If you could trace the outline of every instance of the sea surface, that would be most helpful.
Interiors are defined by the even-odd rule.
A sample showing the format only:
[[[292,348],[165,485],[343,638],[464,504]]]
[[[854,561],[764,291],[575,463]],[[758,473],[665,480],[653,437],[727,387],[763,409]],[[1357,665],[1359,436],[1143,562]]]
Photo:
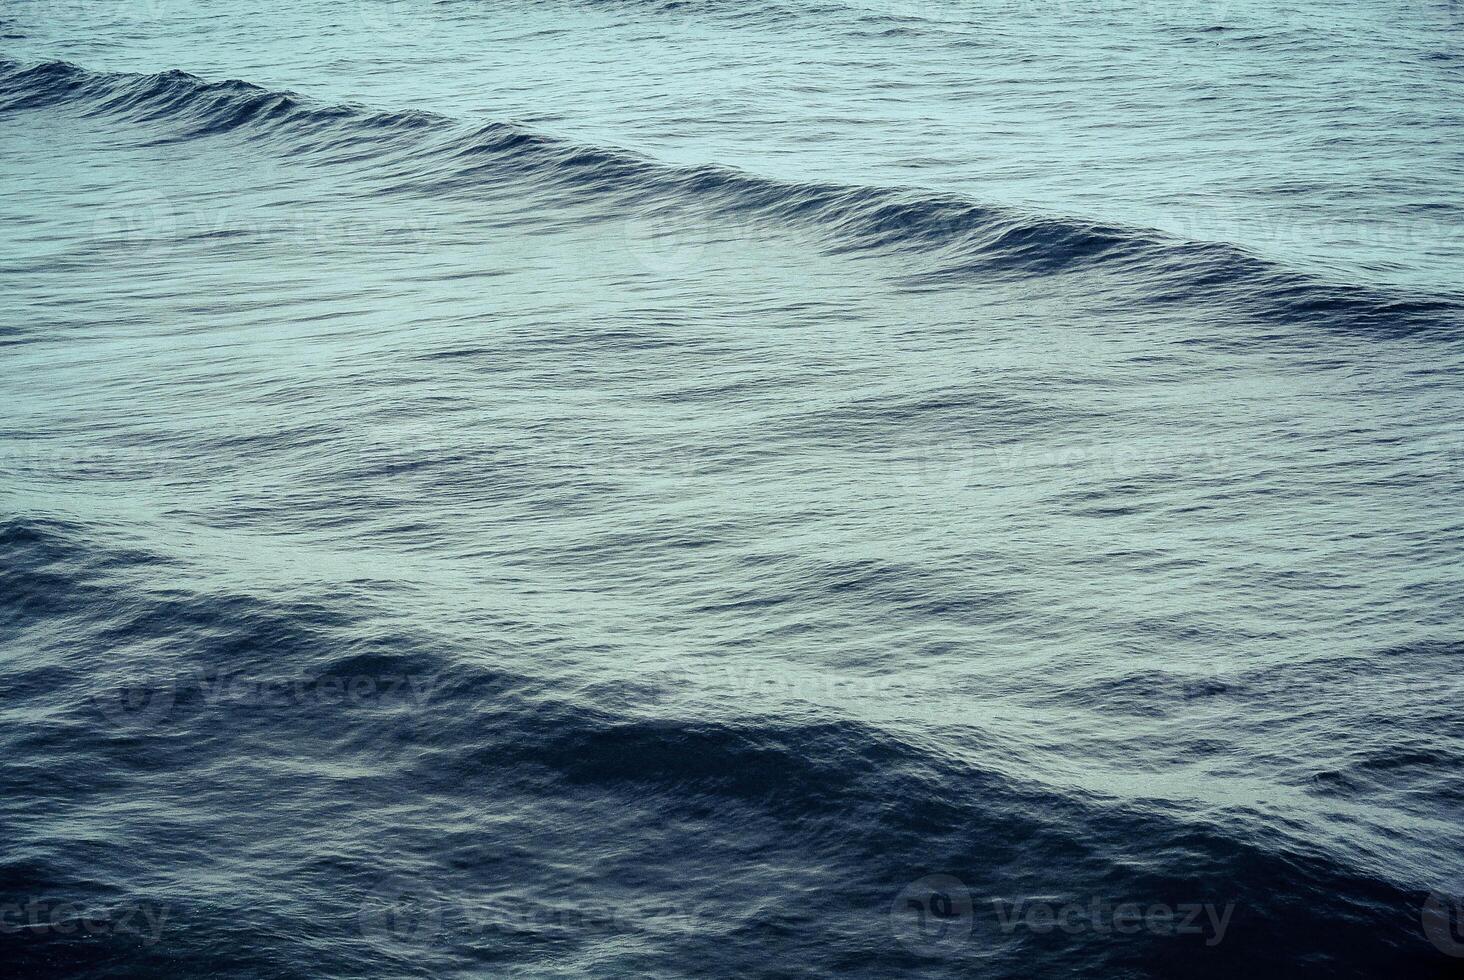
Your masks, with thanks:
[[[1246,978],[1458,976],[1464,957],[1464,5],[1438,0],[1261,3],[1250,0],[6,0],[0,21],[0,974],[20,978]]]

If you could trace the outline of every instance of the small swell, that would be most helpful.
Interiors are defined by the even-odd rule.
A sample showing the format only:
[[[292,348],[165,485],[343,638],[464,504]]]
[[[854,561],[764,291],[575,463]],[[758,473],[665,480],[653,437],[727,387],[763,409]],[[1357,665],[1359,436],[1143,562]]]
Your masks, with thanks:
[[[919,262],[903,281],[913,289],[1080,273],[1114,273],[1146,307],[1181,306],[1232,310],[1291,329],[1311,328],[1396,337],[1424,334],[1457,335],[1464,324],[1464,301],[1324,280],[1251,255],[1233,244],[1186,241],[1159,232],[982,204],[957,195],[920,189],[777,180],[718,165],[674,167],[613,147],[582,145],[503,121],[474,126],[427,112],[383,112],[355,106],[319,106],[293,93],[272,91],[241,81],[208,82],[177,70],[146,76],[92,72],[61,61],[27,67],[0,60],[0,114],[66,104],[94,116],[109,116],[163,128],[159,143],[234,133],[293,155],[307,155],[325,165],[365,161],[385,193],[465,194],[510,178],[529,182],[536,189],[606,197],[625,209],[653,204],[695,208],[727,220],[772,222],[811,230],[826,252],[914,256]],[[1105,282],[1088,287],[1101,297]]]

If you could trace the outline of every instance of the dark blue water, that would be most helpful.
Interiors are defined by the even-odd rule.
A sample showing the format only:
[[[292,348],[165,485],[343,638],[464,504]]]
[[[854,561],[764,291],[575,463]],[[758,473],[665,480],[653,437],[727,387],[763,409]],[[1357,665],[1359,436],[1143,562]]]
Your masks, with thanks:
[[[0,851],[0,975],[22,977],[1417,977],[1457,975],[1464,958],[1464,684],[1464,385],[1464,17],[1452,3],[897,3],[200,1],[8,4],[0,15]]]

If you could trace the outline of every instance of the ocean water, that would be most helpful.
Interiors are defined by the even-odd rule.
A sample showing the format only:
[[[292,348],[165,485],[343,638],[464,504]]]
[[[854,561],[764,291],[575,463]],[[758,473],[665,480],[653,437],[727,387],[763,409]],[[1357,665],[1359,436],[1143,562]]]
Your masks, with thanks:
[[[1464,960],[1464,575],[1464,7],[1444,0],[1265,4],[1248,0],[402,0],[12,0],[0,16],[0,975],[20,977],[1416,977],[1457,975]]]

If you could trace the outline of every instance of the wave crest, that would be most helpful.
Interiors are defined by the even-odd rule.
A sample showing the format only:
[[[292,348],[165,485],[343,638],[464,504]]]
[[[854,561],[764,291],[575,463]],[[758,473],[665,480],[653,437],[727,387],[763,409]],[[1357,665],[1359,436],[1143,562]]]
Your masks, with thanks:
[[[1324,280],[1251,254],[1235,244],[1186,241],[1160,232],[987,204],[925,189],[777,180],[719,165],[671,166],[619,148],[580,144],[501,120],[475,126],[423,111],[388,112],[350,105],[318,105],[292,92],[274,91],[238,80],[210,82],[176,69],[148,76],[95,72],[61,61],[28,66],[0,60],[0,114],[66,104],[92,116],[106,115],[162,127],[157,142],[172,142],[233,133],[289,154],[310,155],[323,165],[366,162],[385,193],[472,194],[489,182],[520,177],[538,188],[605,197],[626,208],[660,205],[699,209],[717,217],[778,223],[812,231],[818,247],[832,253],[902,254],[920,259],[902,281],[914,290],[1092,272],[1118,275],[1122,288],[1107,280],[1085,281],[1081,287],[1100,300],[1110,296],[1156,308],[1176,305],[1233,311],[1290,328],[1312,328],[1400,337],[1423,333],[1456,336],[1464,325],[1464,300]]]

